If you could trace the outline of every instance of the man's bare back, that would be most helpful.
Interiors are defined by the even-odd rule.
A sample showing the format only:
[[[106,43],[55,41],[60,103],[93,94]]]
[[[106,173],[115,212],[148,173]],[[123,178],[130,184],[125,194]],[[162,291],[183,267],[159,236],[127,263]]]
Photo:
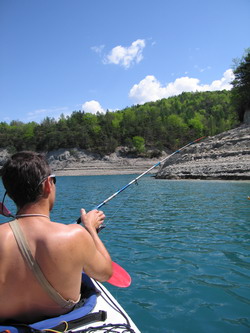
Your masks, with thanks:
[[[98,236],[96,230],[103,222],[105,217],[103,212],[94,210],[86,214],[85,210],[81,210],[81,216],[85,229],[80,225],[65,225],[53,222],[43,216],[31,216],[18,218],[18,222],[34,257],[48,281],[65,299],[71,299],[75,301],[79,298],[82,269],[91,277],[101,281],[106,281],[112,274],[112,263],[109,254]],[[41,286],[23,258],[9,224],[10,223],[0,224],[0,301],[5,305],[0,307],[0,322],[10,319],[19,320],[28,323],[68,312],[70,309],[64,309],[54,302]],[[39,214],[48,215],[53,206],[55,198],[55,186],[48,176],[43,185],[43,194],[41,198],[19,210],[18,214]]]

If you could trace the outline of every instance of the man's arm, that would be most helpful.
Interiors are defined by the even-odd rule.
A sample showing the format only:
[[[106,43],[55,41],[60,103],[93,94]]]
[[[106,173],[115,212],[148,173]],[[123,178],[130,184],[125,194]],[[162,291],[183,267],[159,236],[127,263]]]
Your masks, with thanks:
[[[110,256],[107,250],[98,235],[97,230],[99,226],[103,223],[105,216],[102,211],[93,210],[87,213],[87,215],[84,209],[81,210],[81,218],[85,228],[75,225],[77,228],[77,232],[75,236],[75,240],[78,254],[78,257],[82,264],[82,268],[85,273],[91,277],[99,281],[107,281],[112,275],[112,261]]]

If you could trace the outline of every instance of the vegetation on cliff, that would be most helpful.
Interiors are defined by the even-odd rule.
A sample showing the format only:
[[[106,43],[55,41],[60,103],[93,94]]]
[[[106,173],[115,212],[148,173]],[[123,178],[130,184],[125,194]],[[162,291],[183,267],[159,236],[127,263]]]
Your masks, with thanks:
[[[127,146],[137,154],[145,154],[149,149],[155,153],[164,149],[174,149],[191,139],[206,135],[213,135],[232,128],[237,122],[237,118],[231,103],[231,91],[217,91],[210,92],[183,93],[177,96],[126,108],[123,110],[94,115],[83,111],[75,111],[69,116],[61,115],[60,119],[46,118],[39,124],[34,122],[24,123],[17,121],[13,121],[9,124],[4,122],[0,123],[0,148],[8,148],[11,152],[22,150],[49,151],[61,148],[79,148],[103,154],[110,154],[119,146]]]
[[[245,55],[240,59],[235,59],[235,68],[234,72],[235,78],[233,82],[232,97],[233,104],[234,104],[240,120],[241,121],[243,120],[246,110],[250,109],[250,47],[245,51]]]

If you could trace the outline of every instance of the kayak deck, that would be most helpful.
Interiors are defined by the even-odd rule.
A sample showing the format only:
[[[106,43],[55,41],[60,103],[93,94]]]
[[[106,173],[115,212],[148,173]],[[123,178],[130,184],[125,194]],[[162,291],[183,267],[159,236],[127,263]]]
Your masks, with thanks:
[[[96,313],[100,311],[106,311],[106,320],[101,322],[97,322],[91,323],[83,326],[79,326],[70,332],[77,332],[81,333],[88,332],[129,332],[140,333],[139,329],[137,328],[135,324],[125,311],[108,290],[100,283],[96,281],[92,280],[92,281],[96,288],[100,293],[97,298],[97,302],[95,306],[91,312]]]

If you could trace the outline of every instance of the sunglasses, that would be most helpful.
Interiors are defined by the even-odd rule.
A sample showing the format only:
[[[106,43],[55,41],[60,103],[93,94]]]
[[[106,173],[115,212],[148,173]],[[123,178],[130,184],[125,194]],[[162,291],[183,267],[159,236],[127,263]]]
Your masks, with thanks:
[[[56,184],[56,176],[53,174],[49,176],[50,177],[47,177],[52,179],[54,184]]]
[[[45,177],[41,180],[37,186],[37,189],[46,179],[51,178],[52,179],[54,184],[56,184],[56,176],[53,174],[50,175]]]

